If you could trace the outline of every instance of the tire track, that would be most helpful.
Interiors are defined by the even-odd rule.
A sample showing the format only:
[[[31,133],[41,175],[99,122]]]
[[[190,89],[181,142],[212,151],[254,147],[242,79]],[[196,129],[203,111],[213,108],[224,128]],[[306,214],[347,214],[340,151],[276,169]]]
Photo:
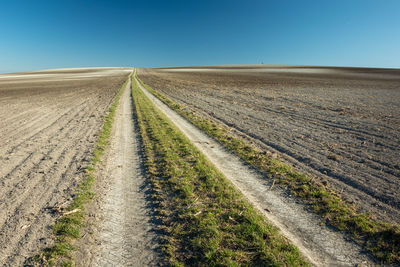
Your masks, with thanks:
[[[144,169],[140,151],[139,136],[137,132],[137,127],[134,123],[133,107],[131,93],[131,82],[129,82],[120,100],[120,104],[117,110],[115,121],[111,146],[105,166],[105,173],[101,174],[109,177],[111,184],[104,198],[103,210],[104,218],[100,228],[99,238],[100,246],[93,262],[88,265],[101,266],[160,266],[162,262],[158,251],[160,245],[155,232],[155,228],[152,205],[149,201],[149,185],[144,174]]]

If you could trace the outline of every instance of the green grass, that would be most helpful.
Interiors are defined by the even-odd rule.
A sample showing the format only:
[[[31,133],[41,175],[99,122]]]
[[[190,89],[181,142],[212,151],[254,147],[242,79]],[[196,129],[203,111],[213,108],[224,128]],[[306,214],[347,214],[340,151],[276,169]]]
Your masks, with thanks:
[[[43,266],[75,266],[71,256],[71,253],[76,249],[73,244],[73,241],[81,237],[81,229],[86,215],[85,212],[85,205],[93,198],[94,194],[91,189],[95,181],[96,166],[100,161],[109,143],[111,133],[117,107],[118,107],[119,101],[128,80],[127,80],[116,95],[112,104],[105,118],[91,159],[89,163],[85,168],[85,178],[79,186],[77,195],[66,210],[66,214],[70,211],[77,211],[63,216],[52,227],[55,241],[53,246],[46,248],[38,255],[32,258],[33,264]]]
[[[144,150],[147,177],[151,182],[153,190],[153,197],[157,207],[157,212],[162,222],[163,249],[168,262],[173,266],[309,266],[303,258],[297,248],[279,234],[277,229],[266,221],[264,217],[258,213],[228,181],[152,103],[144,94],[135,82],[132,82],[132,91],[137,119],[141,135],[141,139]]]
[[[271,179],[307,204],[330,225],[341,231],[345,232],[355,240],[361,244],[380,262],[394,264],[400,264],[400,229],[399,225],[391,225],[381,221],[375,220],[371,215],[361,214],[357,211],[357,207],[343,201],[341,197],[327,186],[316,181],[304,174],[296,171],[290,166],[276,159],[272,158],[265,152],[254,147],[244,140],[231,134],[228,128],[219,125],[213,121],[199,116],[189,109],[176,103],[167,97],[154,90],[149,86],[140,81],[146,89],[186,119],[215,139],[224,146],[237,155],[243,160],[263,173],[269,179]]]

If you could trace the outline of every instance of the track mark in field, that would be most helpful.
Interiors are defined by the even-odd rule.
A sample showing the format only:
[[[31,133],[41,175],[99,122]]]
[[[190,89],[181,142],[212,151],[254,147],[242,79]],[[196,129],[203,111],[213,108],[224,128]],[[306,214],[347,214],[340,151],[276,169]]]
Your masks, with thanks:
[[[266,218],[280,228],[282,234],[292,241],[309,260],[313,265],[322,266],[350,266],[365,263],[371,263],[369,258],[363,253],[362,248],[352,242],[347,241],[342,234],[332,230],[324,225],[316,215],[308,212],[305,207],[284,197],[278,188],[271,189],[271,187],[264,178],[246,165],[237,157],[228,152],[219,144],[197,128],[173,111],[150,93],[139,84],[141,88],[145,93],[153,102],[199,149],[245,196]]]
[[[139,136],[133,118],[133,107],[130,87],[131,83],[129,82],[121,98],[117,111],[110,151],[106,161],[105,172],[106,177],[110,177],[110,187],[104,199],[104,220],[102,223],[100,233],[100,248],[95,260],[95,265],[104,266],[156,266],[160,265],[160,257],[158,251],[158,243],[156,234],[154,230],[155,224],[151,221],[153,210],[149,199],[149,185],[145,178],[140,151]]]

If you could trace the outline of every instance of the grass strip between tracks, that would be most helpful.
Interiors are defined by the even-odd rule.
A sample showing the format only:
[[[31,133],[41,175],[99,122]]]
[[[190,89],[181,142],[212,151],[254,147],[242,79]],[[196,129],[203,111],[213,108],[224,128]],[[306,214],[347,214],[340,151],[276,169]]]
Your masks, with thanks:
[[[400,225],[392,225],[376,220],[370,215],[361,214],[357,212],[357,207],[343,201],[340,196],[327,186],[315,181],[307,175],[297,172],[290,166],[280,161],[269,156],[269,154],[254,147],[246,141],[231,134],[228,128],[224,127],[211,120],[202,117],[196,114],[191,110],[182,105],[176,103],[169,98],[153,89],[144,83],[138,78],[142,85],[151,93],[172,109],[234,153],[247,163],[259,170],[268,178],[273,179],[274,183],[279,184],[311,206],[314,211],[321,216],[330,225],[341,231],[347,232],[356,242],[358,242],[380,262],[394,264],[400,264]]]
[[[234,187],[200,152],[151,101],[133,80],[132,85],[132,91],[137,119],[144,149],[146,169],[153,188],[153,194],[162,224],[164,251],[171,266],[204,266],[208,265],[215,266],[274,266],[281,265],[304,266],[308,265],[296,247],[278,233],[277,228],[267,223],[264,217],[255,210]]]
[[[122,86],[116,95],[104,119],[104,122],[98,137],[92,157],[89,163],[84,169],[85,173],[84,179],[80,185],[79,184],[78,192],[73,200],[61,217],[53,226],[53,232],[55,239],[54,245],[43,250],[41,254],[34,257],[33,262],[42,266],[51,266],[55,265],[60,266],[75,266],[71,258],[71,252],[75,250],[73,243],[72,241],[81,237],[81,229],[86,215],[85,212],[85,205],[93,198],[94,194],[91,189],[95,181],[96,166],[101,159],[109,143],[111,133],[117,107],[118,107],[120,98],[129,80],[129,78]]]

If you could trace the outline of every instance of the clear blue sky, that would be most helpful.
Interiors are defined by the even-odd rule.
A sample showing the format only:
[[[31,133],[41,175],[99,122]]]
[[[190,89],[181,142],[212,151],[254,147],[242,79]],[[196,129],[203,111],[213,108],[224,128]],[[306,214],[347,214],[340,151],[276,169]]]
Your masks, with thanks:
[[[115,1],[33,0],[3,0],[0,4],[0,72],[24,71],[50,68],[96,66],[129,66],[148,67],[223,64],[250,64],[254,63],[353,66],[400,67],[400,0],[272,0],[252,0],[146,1]]]

